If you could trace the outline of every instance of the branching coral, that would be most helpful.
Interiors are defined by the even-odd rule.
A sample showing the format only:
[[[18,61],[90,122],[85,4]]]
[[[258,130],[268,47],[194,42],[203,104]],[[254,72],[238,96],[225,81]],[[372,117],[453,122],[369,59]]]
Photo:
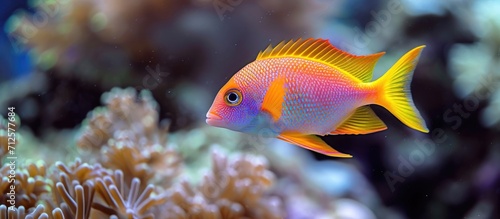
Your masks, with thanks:
[[[132,179],[132,183],[126,183],[124,180],[124,174],[119,170],[114,173],[113,177],[108,176],[106,177],[97,179],[96,186],[96,191],[100,198],[101,202],[94,204],[94,207],[100,211],[119,218],[155,218],[151,210],[167,201],[163,196],[159,195],[155,192],[155,187],[151,184],[144,188],[146,189],[141,189],[140,180],[136,178]],[[132,185],[129,187],[126,185],[128,184]]]
[[[155,186],[151,184],[142,189],[140,180],[135,178],[130,182],[125,182],[123,173],[118,169],[112,173],[98,165],[91,166],[78,160],[72,165],[68,167],[60,163],[56,164],[57,168],[53,174],[59,176],[52,181],[45,182],[39,179],[27,178],[29,176],[47,176],[46,168],[29,165],[22,174],[16,174],[16,189],[15,194],[17,207],[7,212],[7,196],[1,199],[0,215],[13,215],[17,218],[31,218],[78,219],[111,217],[144,218],[153,218],[150,211],[165,201],[164,197],[157,195]],[[5,187],[9,189],[10,183],[4,179],[0,183],[3,194],[7,195],[10,191],[3,191]],[[43,204],[34,207],[39,201]],[[6,168],[2,168],[2,176],[4,173]],[[29,209],[30,213],[26,215],[26,209]]]
[[[103,150],[105,155],[102,161],[103,165],[109,168],[122,170],[126,174],[124,174],[127,179],[127,182],[131,182],[133,178],[137,178],[144,182],[148,182],[155,174],[153,169],[149,166],[147,164],[148,157],[144,156],[141,152],[133,143],[126,141],[119,141],[115,143],[111,143],[111,146],[107,147]]]
[[[90,209],[93,199],[95,180],[100,177],[106,176],[111,174],[109,170],[102,168],[99,164],[91,165],[84,163],[78,158],[75,162],[68,167],[64,164],[60,162],[55,162],[56,169],[52,176],[53,183],[52,185],[52,193],[50,198],[45,199],[46,206],[50,207],[49,212],[59,211],[66,218],[77,218],[79,219],[88,218]]]
[[[96,178],[105,176],[110,174],[108,170],[104,168],[99,164],[90,165],[81,161],[78,157],[75,162],[68,167],[64,164],[60,162],[56,162],[55,166],[58,168],[60,174],[64,174],[64,177],[69,179],[67,180],[71,182],[76,181],[81,184],[82,184],[89,180],[93,182]]]
[[[167,132],[167,128],[158,128],[158,120],[157,103],[153,100],[150,92],[144,91],[138,94],[133,88],[125,89],[120,89],[114,88],[110,92],[103,94],[101,99],[106,108],[99,108],[90,113],[89,118],[84,123],[84,132],[78,142],[79,147],[86,149],[100,149],[109,139],[113,138],[117,140],[125,139],[140,143],[145,146],[155,146],[155,144],[162,144],[166,143]]]
[[[86,181],[83,186],[75,181],[73,181],[72,185],[68,185],[68,181],[64,174],[62,174],[64,180],[62,180],[56,184],[57,191],[59,195],[64,201],[59,204],[60,208],[55,208],[52,212],[54,214],[58,213],[58,217],[54,215],[55,218],[60,217],[67,218],[84,219],[90,217],[90,212],[92,205],[94,194],[94,184],[90,181]],[[69,190],[68,188],[73,188]]]
[[[0,189],[1,193],[0,200],[0,204],[6,204],[10,198],[11,194],[15,196],[15,206],[23,206],[28,209],[35,206],[44,194],[48,194],[50,191],[50,182],[45,178],[47,173],[45,165],[42,163],[37,164],[39,165],[31,164],[25,166],[21,166],[18,164],[9,164],[4,165],[0,170],[0,174],[2,178],[0,182]],[[11,186],[15,186],[13,190]]]
[[[137,178],[146,183],[155,177],[154,181],[161,181],[163,185],[169,185],[174,177],[178,174],[181,160],[175,151],[166,148],[167,138],[167,129],[158,127],[159,122],[156,102],[152,98],[149,92],[144,91],[139,94],[133,89],[113,89],[112,91],[103,95],[103,102],[107,108],[94,110],[91,114],[84,131],[78,142],[79,147],[84,149],[95,150],[100,149],[104,155],[99,160],[105,168],[115,169],[119,169],[125,173],[126,182],[131,182],[132,178]]]
[[[3,205],[0,205],[0,219],[25,219],[23,218],[30,219],[49,219],[49,214],[45,213],[45,209],[43,205],[39,205],[30,212],[27,212],[24,206],[9,208],[5,205],[1,204]],[[56,219],[62,219],[62,217],[53,217]],[[54,215],[58,215],[60,214],[56,212]]]
[[[239,155],[230,159],[220,154],[214,153],[212,157],[212,169],[200,182],[191,184],[177,179],[182,161],[176,151],[167,148],[166,129],[158,128],[158,114],[156,104],[149,94],[144,92],[138,94],[132,89],[115,89],[102,96],[106,107],[93,111],[83,126],[83,133],[79,139],[78,146],[87,150],[93,159],[86,157],[94,165],[83,161],[79,158],[69,165],[59,161],[54,163],[49,172],[46,165],[29,163],[16,171],[16,195],[17,199],[15,211],[7,212],[7,197],[2,197],[0,213],[4,215],[10,214],[22,218],[74,218],[78,219],[91,218],[153,218],[158,215],[175,218],[283,218],[283,210],[279,199],[267,195],[275,177],[268,169],[265,158]],[[0,183],[0,189],[7,195],[10,184],[8,180],[9,166],[5,165],[0,171],[4,177]]]
[[[284,215],[281,203],[278,198],[266,195],[273,181],[274,176],[266,167],[266,162],[262,157],[244,156],[237,156],[230,160],[220,154],[214,153],[212,156],[212,169],[210,173],[205,176],[203,182],[197,187],[193,188],[186,182],[182,182],[180,186],[168,195],[170,202],[165,205],[169,212],[173,212],[172,218],[283,218]]]
[[[60,210],[55,209],[55,211],[60,211],[64,216],[64,218],[73,218],[82,219],[91,217],[92,218],[114,217],[125,218],[150,218],[149,209],[164,202],[161,198],[153,197],[154,186],[150,183],[144,190],[140,188],[140,179],[134,178],[131,183],[124,181],[124,177],[122,171],[116,170],[112,175],[100,176],[93,179],[88,179],[82,185],[76,180],[70,181],[70,177],[65,173],[61,173],[59,182],[56,183],[56,188],[54,200],[58,200],[58,203],[49,203],[53,206],[58,205]],[[127,184],[131,184],[130,190]]]
[[[206,175],[201,186],[202,193],[213,200],[226,199],[240,204],[245,207],[245,212],[250,216],[258,218],[274,218],[279,212],[275,203],[269,203],[267,199],[262,199],[265,192],[271,186],[275,176],[268,170],[266,161],[263,157],[251,156],[237,156],[230,160],[217,152],[212,155],[212,169],[210,174]],[[256,212],[251,209],[263,209],[265,205],[270,207],[267,212]]]
[[[43,163],[35,164],[31,163],[25,166],[18,166],[12,170],[10,164],[6,164],[3,168],[0,169],[0,172],[3,177],[0,183],[0,189],[3,195],[0,199],[0,218],[53,218],[48,216],[51,215],[54,218],[60,218],[61,209],[54,207],[53,211],[49,211],[50,214],[46,214],[46,209],[43,204],[47,205],[46,201],[51,200],[50,196],[53,186],[52,182],[49,178],[46,167]],[[11,196],[15,197],[15,205],[8,200],[12,200]],[[15,186],[14,191],[11,191],[11,186]],[[9,210],[7,210],[7,206],[9,206]]]

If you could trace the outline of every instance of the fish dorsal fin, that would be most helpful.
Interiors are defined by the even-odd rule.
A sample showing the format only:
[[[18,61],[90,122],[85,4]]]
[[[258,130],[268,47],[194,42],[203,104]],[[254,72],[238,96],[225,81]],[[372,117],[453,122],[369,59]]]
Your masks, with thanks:
[[[335,135],[346,134],[367,134],[380,131],[387,129],[386,125],[384,123],[373,111],[369,106],[363,106],[356,109],[354,113],[345,121],[338,127],[333,131],[329,134]]]
[[[323,63],[333,67],[351,75],[363,82],[369,82],[372,78],[372,72],[375,65],[379,58],[385,54],[384,52],[363,56],[357,56],[343,51],[330,44],[328,40],[308,38],[310,39],[299,39],[295,41],[291,40],[287,42],[283,41],[273,48],[271,45],[259,53],[256,60],[261,60],[270,58],[291,57],[302,58]]]
[[[276,121],[281,117],[282,108],[286,92],[285,83],[285,78],[283,77],[279,77],[274,80],[270,85],[265,95],[263,100],[261,109],[269,113],[275,122]]]

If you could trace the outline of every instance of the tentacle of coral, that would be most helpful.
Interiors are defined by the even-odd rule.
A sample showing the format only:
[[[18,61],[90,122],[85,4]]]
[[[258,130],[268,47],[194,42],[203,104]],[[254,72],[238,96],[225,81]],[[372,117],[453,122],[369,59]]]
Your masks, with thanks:
[[[72,212],[76,212],[77,206],[76,202],[72,199],[71,200],[71,196],[63,184],[64,183],[58,182],[56,185],[56,187],[61,196],[65,202],[68,206],[71,211]]]
[[[45,209],[43,205],[38,205],[34,210],[34,211],[27,215],[26,214],[26,219],[31,219],[40,218],[42,214],[44,214]],[[48,215],[47,216],[48,218]]]
[[[75,185],[76,201],[76,202],[78,205],[76,209],[76,215],[75,215],[77,219],[83,219],[87,218],[85,214],[86,213],[84,197],[84,190],[82,186],[78,185],[76,187]]]
[[[115,210],[100,203],[95,202],[93,203],[92,204],[92,208],[94,208],[94,209],[107,215],[115,215],[116,213],[116,211]]]
[[[85,194],[84,198],[85,197],[87,197],[87,201],[81,203],[84,203],[85,214],[86,216],[90,216],[90,212],[92,207],[91,203],[93,202],[94,198],[95,191],[93,182],[88,181],[86,182],[85,182],[83,186]]]
[[[154,205],[156,205],[160,203],[153,197],[151,197],[151,193],[152,194],[154,190],[154,186],[152,185],[148,185],[144,191],[142,193],[134,204],[134,206],[139,212],[141,214],[145,213],[146,211]]]
[[[139,192],[140,183],[139,179],[135,178],[132,181],[131,186],[127,199],[127,206],[132,206],[135,208],[137,208],[137,206],[133,206],[133,200],[137,200]]]
[[[52,215],[54,219],[65,219],[64,215],[61,209],[59,208],[57,208],[52,211]]]

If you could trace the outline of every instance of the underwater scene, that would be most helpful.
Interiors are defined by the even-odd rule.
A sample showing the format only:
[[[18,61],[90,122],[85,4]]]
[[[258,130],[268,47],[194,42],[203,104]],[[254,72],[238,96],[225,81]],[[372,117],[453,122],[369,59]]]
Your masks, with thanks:
[[[0,219],[84,219],[88,218],[227,219],[489,219],[500,218],[500,0],[162,0],[3,0],[0,12]]]

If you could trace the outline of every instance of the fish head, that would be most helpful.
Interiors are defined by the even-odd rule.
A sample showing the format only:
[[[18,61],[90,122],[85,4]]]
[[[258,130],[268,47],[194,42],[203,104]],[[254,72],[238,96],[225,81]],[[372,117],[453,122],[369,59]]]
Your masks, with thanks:
[[[217,94],[206,116],[206,123],[212,126],[230,129],[231,130],[244,132],[243,130],[247,129],[258,114],[259,112],[258,101],[253,98],[252,91],[249,87],[240,86],[233,77],[223,86]]]

